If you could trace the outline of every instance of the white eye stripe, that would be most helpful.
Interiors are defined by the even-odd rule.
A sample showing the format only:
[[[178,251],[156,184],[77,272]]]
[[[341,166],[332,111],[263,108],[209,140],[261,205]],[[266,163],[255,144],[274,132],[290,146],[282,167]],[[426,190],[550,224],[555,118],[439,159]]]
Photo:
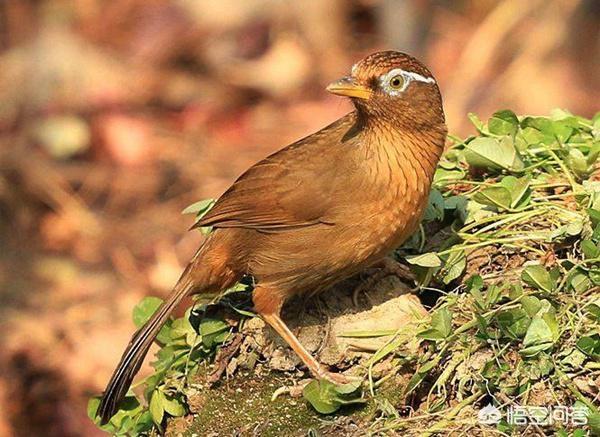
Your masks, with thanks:
[[[416,81],[426,83],[435,83],[434,77],[426,77],[420,74],[410,71],[406,71],[402,69],[394,69],[385,74],[380,77],[380,85],[388,94],[393,95],[397,95],[406,90],[411,81]],[[392,89],[389,83],[390,79],[399,75],[403,77],[404,81],[402,88],[398,89]]]
[[[401,74],[406,78],[408,78],[411,80],[427,83],[435,83],[435,79],[432,77],[426,77],[414,72],[400,70]]]

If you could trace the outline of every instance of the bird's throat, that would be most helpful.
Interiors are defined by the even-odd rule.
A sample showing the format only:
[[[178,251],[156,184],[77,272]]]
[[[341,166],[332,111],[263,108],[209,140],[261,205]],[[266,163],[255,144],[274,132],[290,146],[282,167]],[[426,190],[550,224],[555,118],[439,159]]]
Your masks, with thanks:
[[[446,125],[436,126],[428,126],[421,129],[405,129],[389,124],[381,124],[379,125],[368,125],[364,127],[362,133],[367,157],[383,163],[387,161],[391,168],[414,176],[413,182],[421,184],[425,182],[430,183],[444,148],[446,133]]]

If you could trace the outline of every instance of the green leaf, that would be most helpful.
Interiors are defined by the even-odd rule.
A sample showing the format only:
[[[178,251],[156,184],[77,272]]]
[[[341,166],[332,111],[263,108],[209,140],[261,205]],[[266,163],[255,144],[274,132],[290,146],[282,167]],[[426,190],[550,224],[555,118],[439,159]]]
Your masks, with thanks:
[[[163,302],[163,300],[157,297],[150,296],[146,297],[134,307],[132,317],[135,325],[138,329],[147,322],[157,310]],[[165,344],[169,342],[171,338],[170,335],[170,321],[161,328],[156,338],[160,343]]]
[[[487,134],[484,124],[475,113],[468,113],[468,118],[478,131],[478,132],[483,134]]]
[[[473,275],[466,280],[465,283],[466,288],[471,292],[476,291],[480,292],[482,289],[484,284],[483,283],[483,278],[479,275]]]
[[[600,156],[600,142],[595,142],[590,149],[586,161],[588,165],[589,166],[593,166],[597,161]]]
[[[570,367],[572,369],[577,369],[581,367],[584,363],[587,358],[584,353],[577,349],[571,349],[560,362],[565,365]]]
[[[428,204],[423,215],[423,221],[432,221],[436,220],[441,221],[444,217],[444,199],[439,191],[435,189],[432,189],[429,196]]]
[[[325,380],[312,380],[303,390],[303,397],[308,400],[315,410],[322,414],[330,414],[336,411],[343,405],[355,403],[362,403],[365,401],[358,397],[357,393],[360,385],[348,384],[337,386]]]
[[[169,414],[174,417],[180,417],[184,415],[186,411],[184,405],[178,400],[174,398],[169,399],[165,396],[163,396],[162,404],[165,412]]]
[[[518,283],[509,284],[509,299],[515,301],[521,298],[524,294],[523,288],[520,282]]]
[[[545,140],[545,136],[538,130],[534,128],[530,127],[525,127],[520,130],[518,138],[522,139],[526,145],[536,145],[541,143]]]
[[[490,307],[490,306],[495,304],[499,301],[501,297],[502,291],[504,291],[506,288],[500,285],[495,284],[491,284],[488,288],[486,295],[486,307]]]
[[[521,125],[524,128],[533,128],[538,130],[543,135],[542,142],[549,145],[554,143],[558,140],[563,143],[566,142],[574,130],[569,126],[567,121],[563,120],[558,120],[554,121],[545,117],[527,117],[522,120]]]
[[[594,226],[599,226],[600,222],[600,210],[598,210],[591,208],[589,208],[586,210]]]
[[[138,417],[135,424],[132,434],[137,436],[138,435],[149,435],[150,430],[153,428],[153,422],[151,413],[147,410],[141,413]]]
[[[398,348],[402,344],[406,342],[406,338],[402,335],[398,335],[391,341],[386,343],[383,347],[376,351],[376,353],[368,360],[368,365],[372,365],[377,362],[384,358]]]
[[[599,299],[586,305],[585,308],[589,314],[593,316],[597,321],[600,321],[600,297]]]
[[[152,394],[149,405],[149,410],[152,416],[152,420],[153,420],[155,424],[159,425],[162,423],[164,416],[164,406],[163,408],[164,394],[159,390],[155,390]]]
[[[577,148],[571,148],[565,160],[566,163],[569,168],[574,171],[576,175],[582,177],[588,174],[592,170],[589,166],[586,156]]]
[[[548,301],[543,301],[543,307],[547,302],[547,310],[545,310],[541,316],[546,325],[550,330],[552,343],[556,343],[560,336],[560,332],[558,322],[556,318],[556,313],[554,309]],[[544,308],[541,309],[544,310]]]
[[[578,271],[570,277],[568,282],[570,287],[577,293],[582,293],[588,290],[591,286],[591,282],[587,275],[580,271]]]
[[[600,247],[590,240],[584,240],[582,241],[581,242],[581,248],[585,258],[587,259],[591,259],[600,257]]]
[[[542,352],[552,348],[552,344],[550,343],[543,343],[541,344],[537,344],[524,348],[519,351],[519,353],[525,357],[529,357],[530,358],[535,356]]]
[[[488,128],[491,133],[497,135],[515,135],[519,127],[519,122],[517,117],[513,111],[507,110],[502,110],[493,114],[488,123]]]
[[[453,169],[451,170],[438,167],[434,175],[433,182],[434,186],[444,186],[450,182],[459,181],[465,177],[465,172],[461,169]]]
[[[518,179],[513,176],[506,176],[501,180],[500,185],[507,189],[509,191],[511,200],[510,201],[510,206],[513,208],[520,204],[523,206],[527,204],[527,195],[529,192],[529,185],[530,181],[529,177],[525,176]]]
[[[500,140],[488,137],[479,137],[466,144],[465,149],[465,157],[470,166],[494,170],[507,170],[516,171],[521,170],[524,166],[522,161],[512,141],[508,136]]]
[[[589,435],[593,435],[596,436],[600,435],[600,412],[594,412],[587,415],[587,423],[591,431]],[[585,437],[588,435],[586,431],[582,430],[581,437]],[[578,435],[573,437],[579,437]]]
[[[452,331],[452,315],[447,307],[443,307],[433,313],[431,326],[437,330],[445,336],[443,337],[448,337]]]
[[[424,267],[438,267],[442,265],[442,261],[437,254],[430,252],[419,255],[415,255],[407,256],[406,259],[407,262],[413,265],[416,265]]]
[[[435,341],[440,341],[445,339],[445,336],[435,329],[427,329],[418,333],[417,336],[426,340]]]
[[[584,353],[589,356],[595,359],[600,359],[600,334],[593,334],[595,335],[584,336],[579,339],[576,344],[577,348]]]
[[[433,313],[430,324],[431,328],[420,332],[417,335],[421,338],[434,341],[446,339],[451,334],[452,328],[452,316],[447,307],[443,307]]]
[[[487,206],[473,200],[469,200],[466,204],[465,209],[465,217],[461,217],[462,221],[466,224],[479,221],[496,215],[496,212],[487,207]]]
[[[577,122],[576,117],[574,117],[572,113],[567,110],[560,108],[555,108],[551,110],[550,114],[550,118],[553,120],[567,120],[565,119],[571,120],[575,122],[575,126],[579,126]]]
[[[196,332],[186,316],[172,321],[170,333],[171,339],[183,338],[191,334],[196,334]]]
[[[421,383],[426,377],[432,369],[436,367],[438,361],[432,360],[434,361],[430,361],[418,368],[409,381],[405,389],[404,396],[407,396],[415,390]]]
[[[593,230],[591,238],[595,243],[600,244],[600,224],[597,224]]]
[[[139,328],[148,321],[160,306],[163,302],[161,298],[150,296],[144,298],[141,302],[136,305],[133,310],[133,321],[136,327]]]
[[[480,313],[475,313],[475,318],[477,322],[479,330],[479,332],[487,338],[489,338],[488,327],[489,325],[487,319],[479,314]]]
[[[87,407],[87,414],[88,418],[92,420],[93,422],[97,424],[99,423],[99,419],[97,416],[97,411],[99,407],[101,401],[99,397],[93,397],[89,399]]]
[[[223,320],[208,318],[204,318],[200,323],[199,328],[200,334],[204,336],[214,334],[228,329],[228,325]]]
[[[223,321],[218,319],[204,318],[199,325],[199,332],[202,337],[202,344],[208,348],[212,348],[216,344],[222,343],[228,334],[228,330],[229,326]],[[224,338],[222,334],[225,334]]]
[[[523,296],[520,300],[521,304],[523,308],[526,312],[529,317],[533,317],[539,312],[542,307],[541,300],[534,296]]]
[[[448,284],[461,276],[466,267],[466,257],[464,251],[454,251],[448,256],[446,261],[442,272],[443,276],[443,280],[444,284]]]
[[[522,273],[521,277],[524,282],[533,287],[544,291],[549,292],[553,291],[556,285],[549,273],[543,266],[539,265],[530,265],[525,268]]]
[[[362,380],[357,380],[357,381],[349,383],[344,384],[334,385],[334,391],[339,394],[342,395],[350,395],[356,393],[360,388],[362,384]],[[346,403],[349,401],[347,400],[342,401]]]
[[[200,216],[200,218],[208,212],[216,202],[216,199],[208,198],[210,199],[205,199],[194,203],[185,208],[182,212],[182,214],[195,214]]]
[[[216,202],[216,199],[206,199],[195,203],[189,206],[182,211],[183,214],[192,213],[196,214],[195,220],[195,224],[192,228],[198,228],[197,224],[200,220],[203,217],[210,211]],[[206,227],[200,227],[200,232],[207,236],[212,230],[211,225]]]
[[[504,210],[510,209],[512,200],[510,192],[504,187],[496,185],[497,186],[492,186],[482,189],[474,194],[473,199],[477,202],[486,205],[493,206],[499,209]]]
[[[580,234],[582,232],[583,228],[583,222],[579,219],[575,219],[568,223],[568,224],[565,229],[567,235],[570,236],[576,236]]]
[[[510,338],[517,340],[522,338],[526,333],[531,322],[531,318],[528,316],[527,312],[520,308],[514,308],[514,309],[503,311],[496,316],[496,320],[501,330]]]
[[[556,319],[555,311],[548,301],[542,301],[542,306],[537,315],[533,318],[523,341],[523,346],[526,348],[519,350],[522,355],[530,357],[536,355],[541,351],[549,349],[559,339],[559,330],[558,323]]]
[[[531,379],[538,380],[543,377],[547,376],[553,371],[554,367],[553,357],[546,353],[542,353],[535,359],[530,361],[531,365],[528,372]]]
[[[454,210],[454,215],[459,218],[463,222],[465,222],[468,216],[467,207],[468,199],[464,196],[451,196],[445,199],[444,206],[446,210]],[[472,203],[477,204],[476,201]]]

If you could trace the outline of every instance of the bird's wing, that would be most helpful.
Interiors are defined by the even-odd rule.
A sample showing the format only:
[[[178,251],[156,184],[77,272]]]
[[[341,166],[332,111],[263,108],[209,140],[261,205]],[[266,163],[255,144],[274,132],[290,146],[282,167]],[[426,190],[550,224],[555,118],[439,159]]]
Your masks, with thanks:
[[[333,160],[339,151],[338,143],[344,131],[348,130],[349,121],[344,118],[323,130],[287,147],[252,166],[220,197],[210,211],[196,223],[195,227],[212,226],[218,228],[250,228],[265,231],[274,231],[320,224],[333,224],[332,217],[328,216],[335,184],[344,168]]]

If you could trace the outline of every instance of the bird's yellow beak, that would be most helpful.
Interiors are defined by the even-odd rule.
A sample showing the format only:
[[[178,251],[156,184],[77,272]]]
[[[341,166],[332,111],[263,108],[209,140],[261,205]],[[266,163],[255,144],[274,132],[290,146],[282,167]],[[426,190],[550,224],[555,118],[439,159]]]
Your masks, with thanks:
[[[325,89],[333,94],[343,96],[357,98],[367,100],[371,97],[371,90],[368,88],[358,84],[354,78],[350,77],[344,77],[326,86],[328,87]]]

